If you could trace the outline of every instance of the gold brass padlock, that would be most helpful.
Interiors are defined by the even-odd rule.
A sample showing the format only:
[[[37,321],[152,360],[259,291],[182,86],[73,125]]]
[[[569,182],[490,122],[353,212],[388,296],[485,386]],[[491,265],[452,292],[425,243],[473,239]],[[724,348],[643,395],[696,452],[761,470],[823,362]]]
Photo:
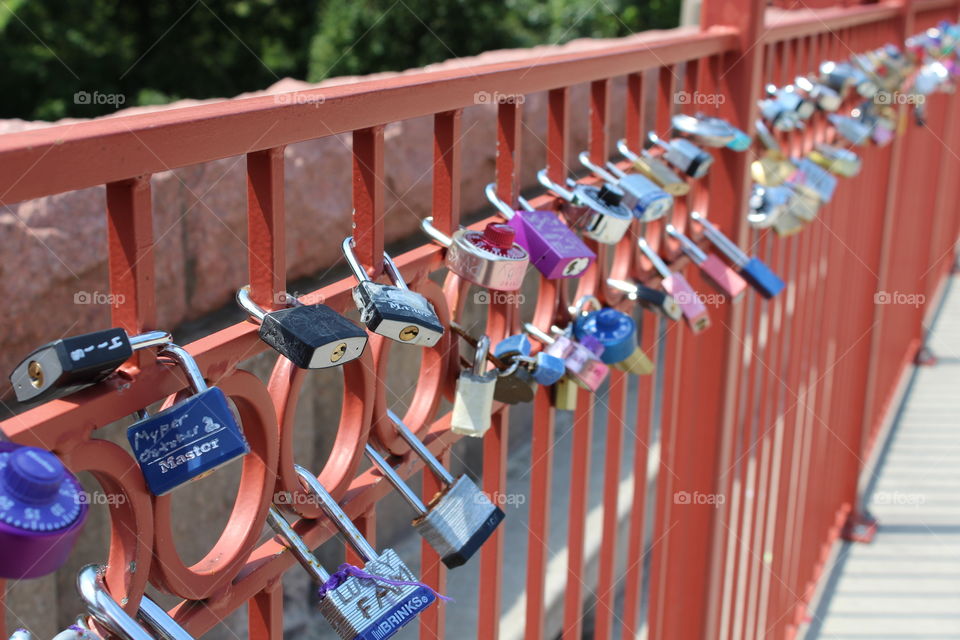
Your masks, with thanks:
[[[576,409],[577,405],[578,394],[581,387],[568,376],[565,376],[553,386],[553,403],[556,409],[572,411]]]

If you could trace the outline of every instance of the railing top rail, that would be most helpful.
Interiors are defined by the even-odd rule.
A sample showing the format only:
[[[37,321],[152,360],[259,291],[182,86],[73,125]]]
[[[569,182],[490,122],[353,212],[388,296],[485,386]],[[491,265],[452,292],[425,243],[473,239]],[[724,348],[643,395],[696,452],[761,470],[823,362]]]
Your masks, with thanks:
[[[11,203],[298,142],[475,105],[475,93],[482,91],[521,95],[622,75],[723,53],[737,48],[736,31],[723,28],[702,32],[691,26],[626,39],[625,44],[593,49],[583,47],[505,62],[476,64],[457,68],[427,71],[297,92],[298,99],[279,102],[274,94],[134,115],[100,119],[0,136],[0,193],[4,202]]]

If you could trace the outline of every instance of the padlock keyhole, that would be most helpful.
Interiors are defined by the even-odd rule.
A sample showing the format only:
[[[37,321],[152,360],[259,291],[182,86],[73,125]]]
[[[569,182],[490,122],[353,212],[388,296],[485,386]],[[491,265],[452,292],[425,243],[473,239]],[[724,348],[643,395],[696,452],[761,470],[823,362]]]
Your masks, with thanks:
[[[330,356],[330,362],[338,362],[345,354],[347,350],[347,346],[345,342],[342,342],[335,347]]]
[[[44,374],[42,366],[38,361],[31,361],[28,366],[28,373],[32,386],[38,389],[42,388],[44,381]]]
[[[419,328],[413,325],[411,325],[404,328],[399,334],[400,339],[404,341],[408,341],[412,340],[418,336],[419,332]]]

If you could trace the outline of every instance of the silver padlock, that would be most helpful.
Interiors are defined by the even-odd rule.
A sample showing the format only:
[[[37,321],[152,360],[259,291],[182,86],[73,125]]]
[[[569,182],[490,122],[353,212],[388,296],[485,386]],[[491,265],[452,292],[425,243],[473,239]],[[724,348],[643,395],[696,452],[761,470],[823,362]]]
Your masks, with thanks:
[[[622,204],[624,193],[614,185],[606,184],[601,188],[579,184],[568,180],[569,189],[555,183],[548,177],[546,170],[540,170],[537,175],[538,179],[542,184],[571,205],[565,209],[565,215],[573,228],[588,237],[602,244],[616,244],[623,238],[633,220],[633,213]]]
[[[495,368],[487,372],[487,358],[490,348],[490,339],[485,334],[479,338],[474,358],[472,369],[461,372],[457,382],[456,391],[451,417],[451,430],[456,434],[474,437],[483,437],[491,425],[494,397],[499,372]]]
[[[399,342],[420,346],[433,346],[442,335],[444,330],[434,308],[424,296],[409,289],[389,254],[384,253],[383,260],[384,271],[393,284],[387,285],[373,282],[357,259],[353,249],[353,236],[344,239],[341,246],[343,255],[359,284],[353,289],[353,298],[361,314],[361,321],[370,331]]]
[[[859,174],[862,165],[861,158],[853,151],[845,148],[829,145],[825,143],[818,143],[808,155],[809,159],[830,172],[845,177],[853,177]]]
[[[515,242],[515,231],[510,225],[503,223],[489,223],[483,232],[461,228],[449,237],[432,225],[433,216],[422,219],[421,228],[430,238],[447,248],[446,263],[449,269],[464,279],[487,289],[505,291],[516,291],[522,286],[527,267],[530,261],[527,251]]]
[[[695,141],[706,146],[721,148],[725,147],[738,151],[745,151],[750,145],[752,141],[749,135],[735,127],[726,120],[698,113],[694,116],[686,114],[676,114],[672,117],[671,122],[674,129],[690,137]]]
[[[342,640],[380,640],[390,638],[436,600],[434,591],[420,582],[391,548],[378,553],[362,535],[339,505],[311,472],[298,465],[293,465],[301,482],[325,513],[335,524],[341,535],[363,560],[362,575],[352,572],[343,564],[333,577],[322,567],[311,550],[274,505],[268,511],[267,522],[284,541],[285,545],[308,573],[321,587],[320,612]]]
[[[145,595],[142,598],[137,617],[139,621],[130,616],[123,608],[108,592],[103,584],[102,576],[104,567],[92,564],[81,568],[77,578],[77,589],[90,615],[112,633],[124,640],[154,640],[158,637],[168,640],[193,640],[192,636],[188,633],[162,608]]]
[[[682,173],[695,179],[701,178],[707,174],[714,160],[712,155],[701,149],[694,143],[683,138],[675,138],[668,141],[663,140],[651,131],[648,135],[650,142],[664,149],[663,158],[671,165]]]
[[[750,210],[747,216],[747,220],[751,227],[758,229],[773,228],[780,236],[788,236],[801,231],[805,223],[793,215],[790,209],[790,203],[794,193],[791,189],[783,185],[770,187],[754,184],[749,202]]]
[[[610,183],[615,184],[621,188],[625,194],[622,204],[631,210],[636,218],[642,222],[647,222],[667,216],[673,211],[674,201],[672,196],[644,175],[638,174],[627,174],[612,163],[607,164],[609,171],[593,163],[590,159],[588,152],[583,152],[578,155],[581,163],[599,177]]]
[[[815,103],[820,110],[827,112],[836,112],[840,107],[843,100],[837,91],[819,82],[816,82],[807,77],[799,76],[795,80],[795,86],[805,93],[807,99]]]
[[[394,412],[388,409],[387,416],[395,425],[398,433],[416,455],[424,461],[425,467],[444,485],[443,489],[426,504],[418,496],[375,449],[367,444],[366,455],[418,515],[411,524],[440,556],[444,564],[451,569],[465,564],[493,533],[504,518],[504,514],[471,479],[464,475],[455,478],[411,431]]]

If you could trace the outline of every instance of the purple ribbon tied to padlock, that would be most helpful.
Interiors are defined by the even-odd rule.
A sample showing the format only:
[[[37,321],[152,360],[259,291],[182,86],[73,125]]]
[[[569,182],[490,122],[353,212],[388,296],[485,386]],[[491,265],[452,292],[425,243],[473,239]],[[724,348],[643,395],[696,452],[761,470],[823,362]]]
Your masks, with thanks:
[[[338,567],[337,571],[331,574],[328,580],[319,586],[318,593],[320,600],[324,599],[329,592],[335,590],[350,577],[361,579],[375,580],[393,586],[416,586],[423,587],[429,590],[437,597],[444,601],[453,602],[452,598],[442,595],[423,582],[415,581],[397,580],[369,573],[360,568],[348,563],[343,563]]]

